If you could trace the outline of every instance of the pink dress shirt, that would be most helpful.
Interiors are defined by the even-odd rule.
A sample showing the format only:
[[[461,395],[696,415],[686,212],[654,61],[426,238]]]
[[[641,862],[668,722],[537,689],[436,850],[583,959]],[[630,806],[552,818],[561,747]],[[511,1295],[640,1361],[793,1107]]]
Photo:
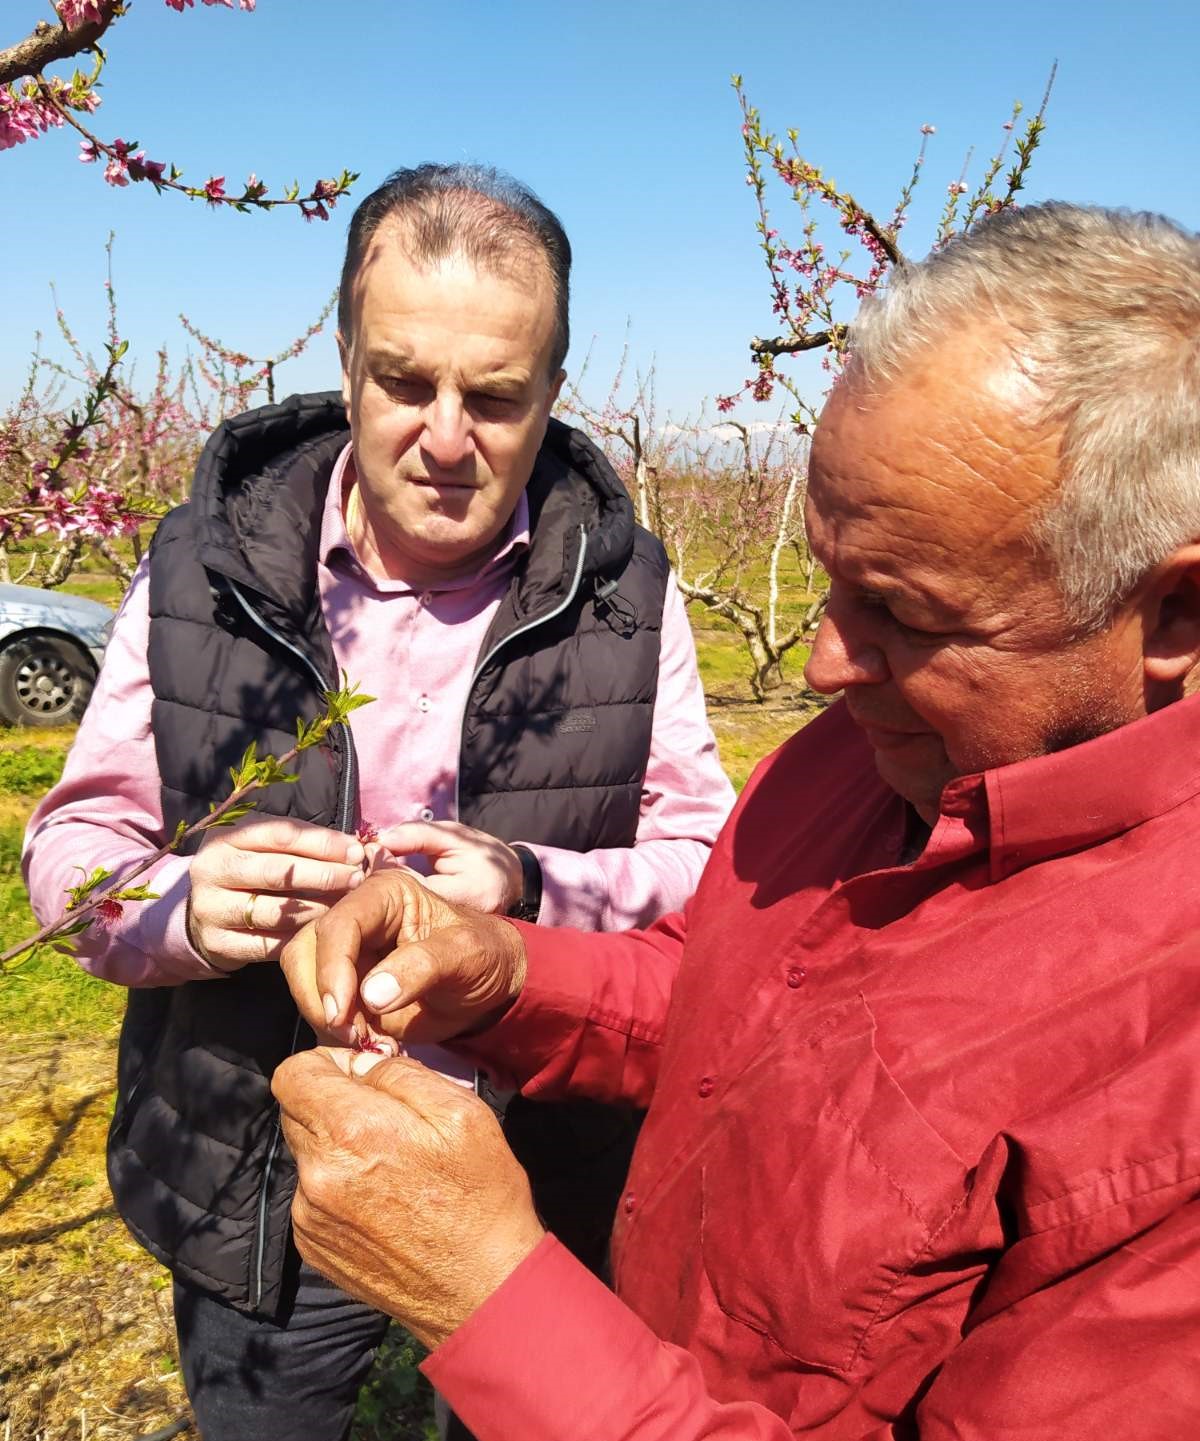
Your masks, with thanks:
[[[362,816],[381,829],[406,820],[455,820],[455,789],[462,720],[477,653],[520,554],[528,545],[528,510],[523,495],[502,548],[479,573],[417,590],[401,580],[375,579],[360,563],[344,525],[344,498],[355,475],[349,444],[335,466],[324,514],[319,549],[319,587],[337,666],[377,701],[352,713],[351,726],[359,760]],[[685,607],[675,587],[669,586],[664,604],[659,680],[651,743],[635,846],[581,853],[531,844],[543,867],[542,923],[594,930],[634,927],[680,906],[693,890],[734,798],[708,724]],[[24,867],[33,907],[43,922],[62,913],[67,888],[98,865],[114,870],[135,864],[165,840],[151,718],[152,695],[147,667],[148,577],[143,561],[121,607],[94,695],[58,783],[34,812],[27,828]],[[126,906],[121,920],[78,937],[81,964],[92,973],[128,987],[177,984],[218,974],[192,949],[184,930],[190,858],[170,856],[146,878],[160,900]]]

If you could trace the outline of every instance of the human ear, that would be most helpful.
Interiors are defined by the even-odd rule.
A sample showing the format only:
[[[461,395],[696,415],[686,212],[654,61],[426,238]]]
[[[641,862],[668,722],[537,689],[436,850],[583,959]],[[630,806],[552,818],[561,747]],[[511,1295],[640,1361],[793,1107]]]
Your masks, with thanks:
[[[349,416],[351,409],[351,386],[350,371],[351,349],[350,344],[339,329],[336,334],[336,339],[342,374],[341,393]]]
[[[1147,594],[1148,610],[1143,652],[1146,679],[1153,684],[1176,687],[1200,666],[1200,541],[1179,548],[1159,567],[1154,581]]]

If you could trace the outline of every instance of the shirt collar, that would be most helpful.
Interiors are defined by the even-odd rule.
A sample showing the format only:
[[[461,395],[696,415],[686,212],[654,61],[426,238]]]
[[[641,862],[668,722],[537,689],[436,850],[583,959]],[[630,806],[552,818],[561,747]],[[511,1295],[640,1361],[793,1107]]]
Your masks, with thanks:
[[[991,879],[997,881],[1040,860],[1091,846],[1165,813],[1200,793],[1200,695],[1182,700],[1095,739],[1067,749],[952,781],[944,790],[941,803],[942,815],[983,822],[989,838]]]
[[[468,589],[484,579],[511,570],[517,558],[530,545],[530,517],[526,492],[522,490],[501,546],[477,572],[416,587],[403,580],[378,579],[368,572],[347,533],[345,521],[345,500],[356,477],[353,459],[353,445],[349,442],[339,455],[332,472],[323,511],[319,545],[319,559],[321,564],[332,568],[334,560],[341,559],[374,588],[385,593],[413,592],[418,589],[435,593]]]

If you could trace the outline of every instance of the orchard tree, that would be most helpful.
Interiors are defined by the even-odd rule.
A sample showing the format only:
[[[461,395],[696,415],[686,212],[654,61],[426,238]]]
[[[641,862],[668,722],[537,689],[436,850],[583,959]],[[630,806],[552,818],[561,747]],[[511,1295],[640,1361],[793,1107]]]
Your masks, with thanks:
[[[860,301],[883,286],[892,267],[905,262],[900,240],[936,127],[923,124],[912,170],[886,220],[880,219],[800,153],[795,129],[783,140],[766,131],[738,76],[732,80],[741,108],[746,182],[754,195],[758,241],[764,259],[778,335],[750,341],[753,372],[738,390],[715,401],[725,424],[663,421],[655,415],[653,375],[626,385],[624,360],[603,402],[587,399],[585,377],[566,391],[561,408],[596,434],[633,497],[640,522],[658,535],[668,550],[682,595],[734,628],[746,649],[752,693],[761,701],[784,684],[787,653],[811,639],[824,609],[828,582],[808,551],[803,526],[809,436],[822,402],[808,393],[785,366],[798,355],[815,351],[831,384],[847,358],[849,320]],[[972,151],[947,186],[932,244],[942,246],[985,216],[1016,203],[1044,129],[1044,114],[1055,74],[1052,69],[1041,106],[1019,133],[1020,101],[1002,126],[1002,140],[971,188]],[[740,400],[777,401],[780,388],[791,402],[788,418],[748,424],[731,418]],[[775,193],[793,203],[793,240],[784,239],[771,215]]]
[[[268,197],[268,186],[252,173],[241,188],[228,186],[224,175],[211,174],[202,186],[185,183],[179,166],[150,158],[136,140],[103,139],[83,121],[101,106],[98,84],[106,59],[99,41],[130,9],[125,0],[53,0],[54,21],[40,19],[26,37],[0,51],[0,151],[30,141],[53,129],[72,128],[80,138],[80,161],[103,164],[104,180],[117,188],[144,181],[160,193],[173,192],[215,206],[243,211],[294,206],[306,220],[327,219],[338,198],[347,192],[357,175],[345,170],[337,177],[317,180],[307,191],[294,182],[279,196]],[[49,67],[83,56],[90,58],[90,69],[73,69],[70,76],[49,73]],[[193,6],[194,0],[164,0],[168,7],[180,12]],[[201,0],[205,4],[234,9],[234,0]],[[254,11],[256,0],[237,0],[241,11]]]
[[[258,361],[208,338],[180,317],[202,348],[195,366],[205,387],[203,393],[190,366],[172,375],[164,349],[158,353],[154,384],[147,396],[136,396],[116,318],[109,266],[109,329],[103,356],[95,358],[78,344],[60,308],[56,319],[76,363],[73,370],[44,359],[36,348],[22,393],[0,418],[0,579],[11,577],[13,549],[23,547],[18,579],[61,584],[88,545],[127,580],[129,565],[111,543],[116,536],[133,536],[136,558],[138,529],[180,497],[203,435],[225,416],[243,410],[260,388],[273,400],[276,366],[298,353],[322,327],[328,308],[309,330],[278,353]],[[88,119],[100,106],[99,82],[111,33],[130,7],[122,0],[52,0],[51,18],[38,19],[29,34],[0,51],[0,152],[37,139],[54,130],[74,129],[80,140],[80,160],[101,165],[104,180],[117,188],[139,183],[236,211],[291,207],[307,220],[324,219],[357,177],[348,170],[303,189],[295,182],[277,196],[253,173],[240,188],[214,173],[201,185],[186,184],[179,166],[150,158],[135,140],[101,138]],[[68,409],[61,401],[67,382],[83,387],[83,399]],[[164,0],[176,12],[191,8],[195,0]],[[81,58],[89,62],[86,69],[54,70]],[[234,0],[203,0],[204,4],[234,9]],[[238,9],[253,12],[256,0],[239,0]]]
[[[182,327],[199,345],[199,353],[176,370],[164,345],[157,353],[150,387],[139,387],[121,332],[112,273],[112,240],[110,236],[105,294],[107,321],[103,352],[99,357],[83,346],[56,300],[57,327],[70,358],[65,363],[42,356],[38,340],[21,393],[0,417],[0,578],[54,587],[65,581],[85,553],[90,553],[127,584],[140,557],[140,531],[185,498],[194,465],[206,437],[219,424],[261,398],[274,401],[276,369],[301,354],[326,324],[336,296],[306,330],[272,355],[258,359],[208,336],[181,314]],[[67,391],[83,398],[68,408],[62,398]],[[131,539],[129,548],[113,544],[122,536]]]
[[[791,419],[802,432],[812,429],[819,410],[778,362],[811,350],[822,353],[822,367],[834,377],[840,372],[847,354],[848,321],[859,303],[885,285],[889,270],[906,262],[899,242],[916,189],[924,173],[926,154],[935,125],[920,126],[920,144],[911,173],[886,221],[876,216],[799,151],[797,130],[787,130],[786,142],[763,128],[759,111],[749,103],[740,76],[731,78],[741,109],[746,182],[755,197],[757,239],[766,265],[772,310],[781,332],[772,338],[755,337],[749,345],[755,370],[738,392],[719,398],[717,408],[728,413],[745,394],[757,401],[771,401],[779,385],[795,404]],[[1045,128],[1044,118],[1058,64],[1054,63],[1038,110],[1017,135],[1023,104],[1018,100],[1002,128],[1002,139],[973,188],[968,181],[974,150],[969,150],[957,178],[950,181],[932,245],[940,248],[987,216],[1016,203]],[[769,196],[774,183],[794,204],[792,241],[785,239],[772,221]],[[837,250],[833,250],[821,212],[832,225]]]

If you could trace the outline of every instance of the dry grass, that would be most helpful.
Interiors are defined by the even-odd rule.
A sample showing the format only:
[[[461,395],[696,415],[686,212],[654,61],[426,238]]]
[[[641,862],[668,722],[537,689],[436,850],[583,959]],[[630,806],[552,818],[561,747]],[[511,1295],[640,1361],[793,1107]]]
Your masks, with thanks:
[[[112,1104],[116,1039],[26,1035],[8,1044],[0,1062],[0,1405],[5,1441],[85,1441],[89,1438],[135,1438],[154,1431],[188,1410],[176,1362],[167,1275],[133,1242],[114,1213],[104,1170],[104,1141]]]

